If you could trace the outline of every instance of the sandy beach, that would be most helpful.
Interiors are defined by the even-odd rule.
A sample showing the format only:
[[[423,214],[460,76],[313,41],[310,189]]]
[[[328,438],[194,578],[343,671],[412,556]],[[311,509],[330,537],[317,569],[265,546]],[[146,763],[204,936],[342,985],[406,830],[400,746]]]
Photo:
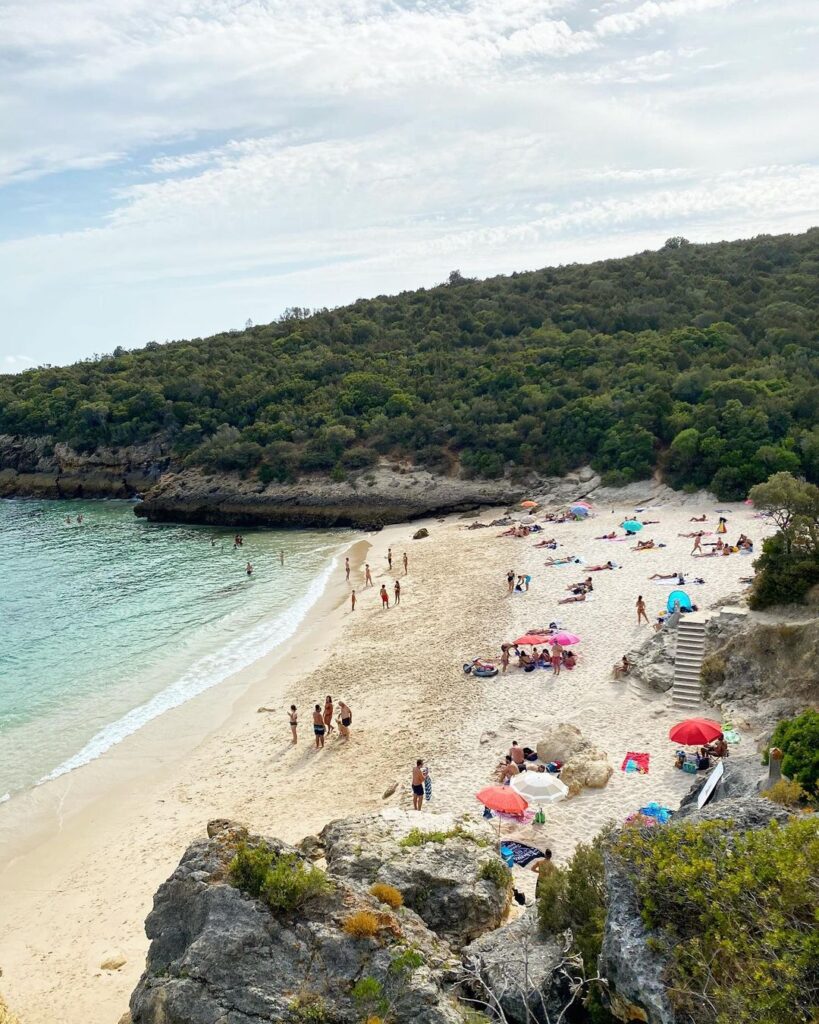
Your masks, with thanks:
[[[651,799],[675,807],[692,779],[672,769],[668,729],[679,717],[665,695],[645,694],[629,681],[613,681],[612,664],[653,629],[636,623],[635,601],[642,593],[652,622],[671,589],[647,577],[679,570],[706,583],[685,588],[704,610],[741,591],[740,578],[753,574],[751,557],[691,558],[692,541],[677,534],[713,529],[723,508],[731,542],[743,531],[759,546],[771,528],[750,507],[667,493],[637,516],[660,523],[645,526],[639,536],[668,546],[635,552],[633,542],[595,540],[634,513],[634,503],[600,506],[587,521],[544,526],[546,532],[524,539],[497,537],[498,528],[468,530],[460,517],[394,526],[355,542],[349,551],[359,603],[352,614],[342,566],[294,640],[231,679],[157,720],[91,764],[0,807],[0,991],[24,1024],[117,1024],[143,967],[147,945],[143,925],[155,890],[174,868],[186,846],[215,817],[237,818],[257,831],[296,841],[334,818],[390,806],[410,807],[409,770],[418,756],[430,763],[433,779],[431,810],[480,815],[474,792],[493,779],[493,769],[513,739],[533,747],[549,722],[570,721],[607,754],[615,771],[608,785],[549,808],[545,827],[530,826],[532,836],[561,862],[609,821],[618,822]],[[578,668],[560,673],[516,671],[482,681],[464,673],[461,665],[475,656],[499,659],[501,643],[553,620],[580,636]],[[349,703],[355,716],[349,743],[330,737],[324,750],[315,752],[309,713],[328,693]],[[594,597],[583,603],[557,606],[568,584],[586,577],[585,565],[543,566],[548,556],[581,555],[588,566],[613,560],[623,567],[594,574]],[[648,775],[627,775],[619,769],[627,750],[651,753]],[[377,589],[385,582],[391,597],[396,576],[402,583],[401,605],[382,611]],[[529,592],[507,594],[507,570],[532,575]],[[291,746],[286,710],[292,702],[300,708],[300,743]],[[102,971],[99,964],[109,951],[121,951],[127,962],[118,971]],[[556,537],[557,552],[533,547],[541,537]],[[370,563],[375,586],[364,589],[363,561]],[[419,526],[428,526],[429,538],[411,540]],[[478,518],[487,523],[502,512],[485,510]],[[392,547],[394,572],[387,571],[387,548]],[[394,781],[399,785],[393,797],[381,798]],[[410,562],[406,577],[400,559],[405,550]],[[706,512],[707,524],[689,522]]]

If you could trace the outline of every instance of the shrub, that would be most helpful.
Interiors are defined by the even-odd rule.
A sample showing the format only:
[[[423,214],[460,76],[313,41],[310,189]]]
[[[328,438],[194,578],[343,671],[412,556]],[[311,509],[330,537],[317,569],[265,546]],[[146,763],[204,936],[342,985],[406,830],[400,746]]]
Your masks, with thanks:
[[[279,855],[263,844],[254,848],[242,844],[229,867],[229,877],[232,885],[257,898],[261,898],[273,912],[287,913],[298,909],[308,901],[328,891],[330,884],[323,871],[311,865],[306,865],[294,854]]]
[[[718,685],[724,681],[726,670],[726,662],[721,656],[714,654],[703,659],[701,666],[700,675],[701,681],[706,689]]]
[[[465,839],[483,847],[487,846],[487,841],[476,837],[460,825],[458,825],[447,831],[439,830],[425,831],[418,828],[412,828],[408,835],[399,841],[399,846],[407,848],[420,846],[430,843],[444,843],[450,839],[457,838]]]
[[[288,1006],[287,1017],[288,1024],[326,1024],[329,1020],[327,1009],[321,997],[310,992],[296,997]]]
[[[804,788],[797,782],[786,779],[781,779],[770,788],[762,792],[763,797],[783,806],[794,807],[807,800],[808,795]]]
[[[772,734],[770,745],[763,754],[763,763],[768,764],[770,747],[778,747],[783,751],[782,771],[784,775],[800,784],[812,796],[819,794],[819,711],[808,710],[794,719],[781,721]]]
[[[389,906],[393,909],[399,908],[404,902],[403,897],[398,889],[390,885],[382,883],[374,883],[370,888],[370,894],[383,903]]]
[[[607,897],[604,879],[603,848],[607,835],[603,832],[589,845],[580,843],[565,868],[558,868],[543,877],[539,885],[538,912],[541,929],[545,934],[571,929],[576,947],[582,958],[586,973],[594,976],[601,946],[607,906]]]
[[[424,965],[425,961],[423,956],[418,950],[408,947],[391,961],[389,968],[390,974],[400,977],[405,976]]]
[[[375,936],[379,929],[379,923],[377,917],[373,914],[367,911],[359,911],[350,915],[345,921],[343,927],[345,933],[355,938],[371,938]]]
[[[656,830],[625,830],[615,847],[634,877],[644,923],[667,959],[666,989],[680,1016],[704,1024],[780,1024],[784,1021],[812,1021],[819,996],[819,980],[816,973],[815,891],[819,862],[819,838],[814,820],[799,817],[780,827],[775,821],[764,829],[737,832],[728,821],[683,823]]]
[[[494,884],[498,889],[505,890],[510,890],[512,883],[512,873],[503,861],[497,858],[487,861],[481,865],[478,875],[479,879],[488,881]]]
[[[372,976],[363,976],[354,986],[352,990],[353,999],[368,1015],[368,1019],[379,1020],[381,1015],[389,1011],[389,1003],[385,996],[383,984]],[[380,1016],[372,1016],[377,1012]]]

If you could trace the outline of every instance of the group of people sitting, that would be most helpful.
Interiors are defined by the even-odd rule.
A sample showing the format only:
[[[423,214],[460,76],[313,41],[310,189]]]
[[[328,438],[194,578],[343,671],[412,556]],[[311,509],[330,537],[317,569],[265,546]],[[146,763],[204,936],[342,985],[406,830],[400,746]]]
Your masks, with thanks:
[[[562,767],[562,762],[555,761],[548,764],[537,764],[538,758],[536,751],[527,746],[521,747],[516,740],[513,740],[508,752],[496,768],[498,782],[502,785],[509,785],[512,778],[527,770],[539,773],[549,772],[557,775]]]
[[[684,750],[677,750],[673,767],[682,770],[685,764],[695,765],[697,771],[710,769],[712,759],[721,759],[729,757],[729,749],[723,733],[718,738],[707,745],[701,746],[696,753],[689,753]]]
[[[542,532],[542,528],[538,525],[533,525],[513,524],[513,525],[495,536],[500,537],[507,537],[524,538],[537,533]]]
[[[504,673],[508,667],[513,653],[517,658],[517,667],[522,668],[526,671],[532,671],[537,668],[552,669],[557,676],[562,668],[573,669],[577,664],[577,655],[570,649],[565,649],[558,643],[554,643],[550,649],[545,646],[540,649],[533,647],[531,653],[509,644],[502,644],[501,666]]]

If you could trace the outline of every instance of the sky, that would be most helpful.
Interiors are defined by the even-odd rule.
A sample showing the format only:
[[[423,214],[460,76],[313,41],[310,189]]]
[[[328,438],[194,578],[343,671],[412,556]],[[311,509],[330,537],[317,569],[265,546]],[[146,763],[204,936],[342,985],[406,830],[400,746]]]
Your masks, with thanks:
[[[819,222],[819,3],[802,0],[310,0],[2,0],[0,12],[0,373],[107,352],[271,321],[289,306],[320,307],[442,282],[452,269],[477,277],[657,249],[671,234],[706,241],[804,229]]]

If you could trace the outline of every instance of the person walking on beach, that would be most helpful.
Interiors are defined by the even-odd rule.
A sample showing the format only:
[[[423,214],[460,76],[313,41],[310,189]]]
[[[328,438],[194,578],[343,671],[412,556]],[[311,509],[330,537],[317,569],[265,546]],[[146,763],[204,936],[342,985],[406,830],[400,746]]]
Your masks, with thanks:
[[[315,746],[317,750],[324,748],[325,727],[320,705],[316,703],[313,715],[313,724],[315,739]]]
[[[333,723],[332,725],[334,708],[332,697],[327,695],[323,712],[323,721],[328,735],[334,730]]]
[[[388,550],[387,555],[388,565],[390,572],[392,569],[392,555],[391,546]]]
[[[349,557],[345,557],[345,580],[349,583],[350,575],[350,564]]]
[[[406,551],[403,554],[403,559],[404,575],[408,574],[408,557]]]
[[[642,595],[639,595],[636,603],[637,619],[638,626],[643,619],[647,625],[649,621],[646,611],[646,606]]]
[[[394,605],[400,605],[400,600],[401,588],[399,580],[396,579],[394,585]]]
[[[696,533],[694,540],[694,546],[691,553],[692,555],[698,551],[702,553],[702,533]]]
[[[372,578],[369,564],[365,562],[365,588],[370,586],[374,586]]]
[[[340,736],[347,741],[350,735],[349,731],[352,721],[352,712],[348,705],[343,701],[339,701],[339,716],[338,721]]]
[[[351,592],[351,611],[355,612],[356,602],[356,593],[354,589]]]
[[[389,598],[388,593],[384,584],[381,584],[380,594],[382,605],[382,609],[389,609]]]
[[[298,715],[296,705],[291,704],[289,715],[289,722],[292,735],[292,741],[293,745],[297,745],[297,737]]]
[[[424,783],[423,760],[418,758],[412,772],[412,781],[411,785],[413,796],[413,809],[417,811],[422,811],[424,796]]]

